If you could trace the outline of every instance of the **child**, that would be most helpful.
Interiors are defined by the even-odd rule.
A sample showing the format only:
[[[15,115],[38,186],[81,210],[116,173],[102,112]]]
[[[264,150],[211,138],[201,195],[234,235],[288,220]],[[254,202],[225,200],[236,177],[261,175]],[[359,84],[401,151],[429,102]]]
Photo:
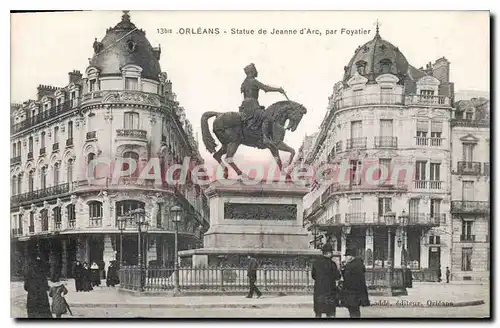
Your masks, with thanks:
[[[51,306],[52,313],[56,315],[56,318],[61,318],[62,314],[66,314],[68,310],[68,306],[66,301],[64,297],[68,292],[68,291],[64,284],[60,284],[62,285],[55,285],[51,287],[50,286],[49,296],[53,299],[52,304],[52,308]]]

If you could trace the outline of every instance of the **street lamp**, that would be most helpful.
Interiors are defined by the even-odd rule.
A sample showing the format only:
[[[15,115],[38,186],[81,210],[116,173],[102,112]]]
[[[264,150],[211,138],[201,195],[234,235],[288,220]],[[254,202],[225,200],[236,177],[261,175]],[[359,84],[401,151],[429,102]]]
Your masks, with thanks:
[[[178,292],[179,290],[179,274],[178,265],[179,267],[178,260],[178,227],[181,220],[182,208],[178,206],[173,206],[170,210],[173,215],[173,216],[172,220],[175,226],[175,230],[174,251],[174,256],[175,254],[174,263],[175,285],[175,287],[174,294]]]
[[[406,266],[407,261],[406,256],[405,242],[406,236],[406,227],[408,220],[409,216],[403,208],[402,214],[399,217],[401,228],[401,236],[398,240],[398,246],[401,247],[402,245],[401,252],[401,264]]]
[[[118,226],[118,228],[120,232],[120,254],[119,263],[121,267],[123,264],[123,231],[124,231],[126,227],[127,217],[120,216],[117,220]]]
[[[146,214],[144,208],[139,208],[129,212],[129,216],[134,217],[138,228],[138,260],[140,275],[140,291],[144,291],[145,280],[144,271],[143,255],[142,254],[144,249],[142,239],[142,231],[147,232],[149,227],[149,223],[146,218]]]

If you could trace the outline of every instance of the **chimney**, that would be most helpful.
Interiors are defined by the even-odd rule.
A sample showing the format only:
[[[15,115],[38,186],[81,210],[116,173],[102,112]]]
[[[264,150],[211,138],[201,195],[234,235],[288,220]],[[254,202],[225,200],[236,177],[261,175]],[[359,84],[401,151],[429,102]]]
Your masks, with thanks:
[[[52,96],[57,89],[56,87],[48,85],[39,85],[37,88],[37,100],[39,101],[45,96]]]
[[[76,83],[80,80],[82,79],[82,73],[78,70],[73,70],[73,71],[68,73],[69,77],[69,83]]]
[[[444,57],[440,57],[442,58],[437,59],[433,65],[432,64],[433,76],[435,77],[443,83],[450,82],[450,62]]]

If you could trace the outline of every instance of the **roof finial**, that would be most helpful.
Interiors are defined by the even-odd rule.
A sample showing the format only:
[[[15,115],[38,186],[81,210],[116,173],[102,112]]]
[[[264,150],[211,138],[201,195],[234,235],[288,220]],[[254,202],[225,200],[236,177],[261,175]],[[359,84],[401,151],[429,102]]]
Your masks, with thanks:
[[[127,10],[123,10],[122,21],[126,22],[130,22],[130,18],[129,11]]]
[[[377,17],[376,24],[376,34],[378,37],[379,33],[379,26],[380,26],[378,18]]]

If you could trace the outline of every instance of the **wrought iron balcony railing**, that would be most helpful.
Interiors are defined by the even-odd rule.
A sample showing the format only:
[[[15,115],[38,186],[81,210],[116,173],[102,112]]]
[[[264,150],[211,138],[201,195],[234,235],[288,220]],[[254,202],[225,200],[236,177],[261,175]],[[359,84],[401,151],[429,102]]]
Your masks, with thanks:
[[[399,94],[391,93],[392,94],[384,93],[375,93],[371,94],[365,94],[339,98],[340,99],[335,100],[333,105],[335,110],[339,109],[367,105],[400,105],[404,104],[404,96]]]
[[[460,234],[460,241],[465,242],[474,242],[475,240],[475,235],[462,234],[461,236]]]
[[[92,227],[101,227],[102,225],[102,217],[90,217],[89,220],[89,226]]]
[[[397,144],[398,139],[397,137],[387,136],[379,136],[374,138],[374,142],[375,148],[397,148],[398,145]]]
[[[444,138],[438,137],[424,137],[416,136],[415,139],[416,145],[419,146],[442,147],[443,143]]]
[[[491,208],[490,202],[484,201],[452,201],[451,204],[451,213],[489,213],[490,211],[490,206]]]
[[[23,234],[23,229],[21,228],[12,228],[12,236],[16,237],[18,236],[22,236]]]
[[[364,212],[358,212],[356,213],[346,213],[345,216],[345,223],[348,224],[365,224],[366,222],[366,213]]]
[[[75,229],[76,225],[76,220],[69,220],[68,223],[68,229]]]
[[[443,185],[443,181],[431,180],[414,180],[414,188],[417,189],[431,189],[438,190],[442,189]]]
[[[452,119],[450,123],[451,123],[451,127],[464,127],[485,128],[489,128],[490,126],[490,121],[488,120],[478,120],[458,119]]]
[[[15,165],[16,164],[21,163],[21,156],[17,156],[12,158],[11,159],[10,161],[11,165]]]
[[[490,164],[488,161],[487,163],[483,163],[484,166],[483,171],[483,175],[490,176]]]
[[[11,126],[11,130],[13,134],[17,133],[40,123],[47,121],[69,111],[74,108],[71,105],[70,101],[67,101],[61,104],[53,106],[50,109],[41,111],[36,115],[32,117],[28,117],[26,120],[22,121]]]
[[[62,226],[62,224],[59,220],[59,222],[55,222],[54,225],[55,230],[57,231],[61,230]]]
[[[431,215],[430,213],[409,213],[407,220],[405,224],[405,225],[414,226],[439,226],[441,223],[444,224],[446,223],[446,214],[444,213],[439,213]]]
[[[356,149],[366,149],[367,147],[367,138],[365,137],[358,137],[360,138],[355,138],[347,139],[346,142],[346,148],[347,150]]]
[[[430,95],[409,95],[405,97],[405,104],[408,105],[414,104],[418,105],[435,106],[451,106],[450,98],[445,96],[437,95],[438,96]]]
[[[117,131],[116,129],[117,135],[117,137],[125,137],[142,139],[146,140],[147,138],[147,131],[143,130],[135,129],[118,129]]]
[[[480,175],[481,173],[481,163],[479,162],[473,162],[459,161],[457,164],[457,170],[458,174],[467,175]]]
[[[66,193],[70,191],[70,183],[64,183],[58,185],[46,188],[15,195],[11,197],[11,205],[15,205],[26,202],[31,202],[40,199],[48,197],[55,196]]]

